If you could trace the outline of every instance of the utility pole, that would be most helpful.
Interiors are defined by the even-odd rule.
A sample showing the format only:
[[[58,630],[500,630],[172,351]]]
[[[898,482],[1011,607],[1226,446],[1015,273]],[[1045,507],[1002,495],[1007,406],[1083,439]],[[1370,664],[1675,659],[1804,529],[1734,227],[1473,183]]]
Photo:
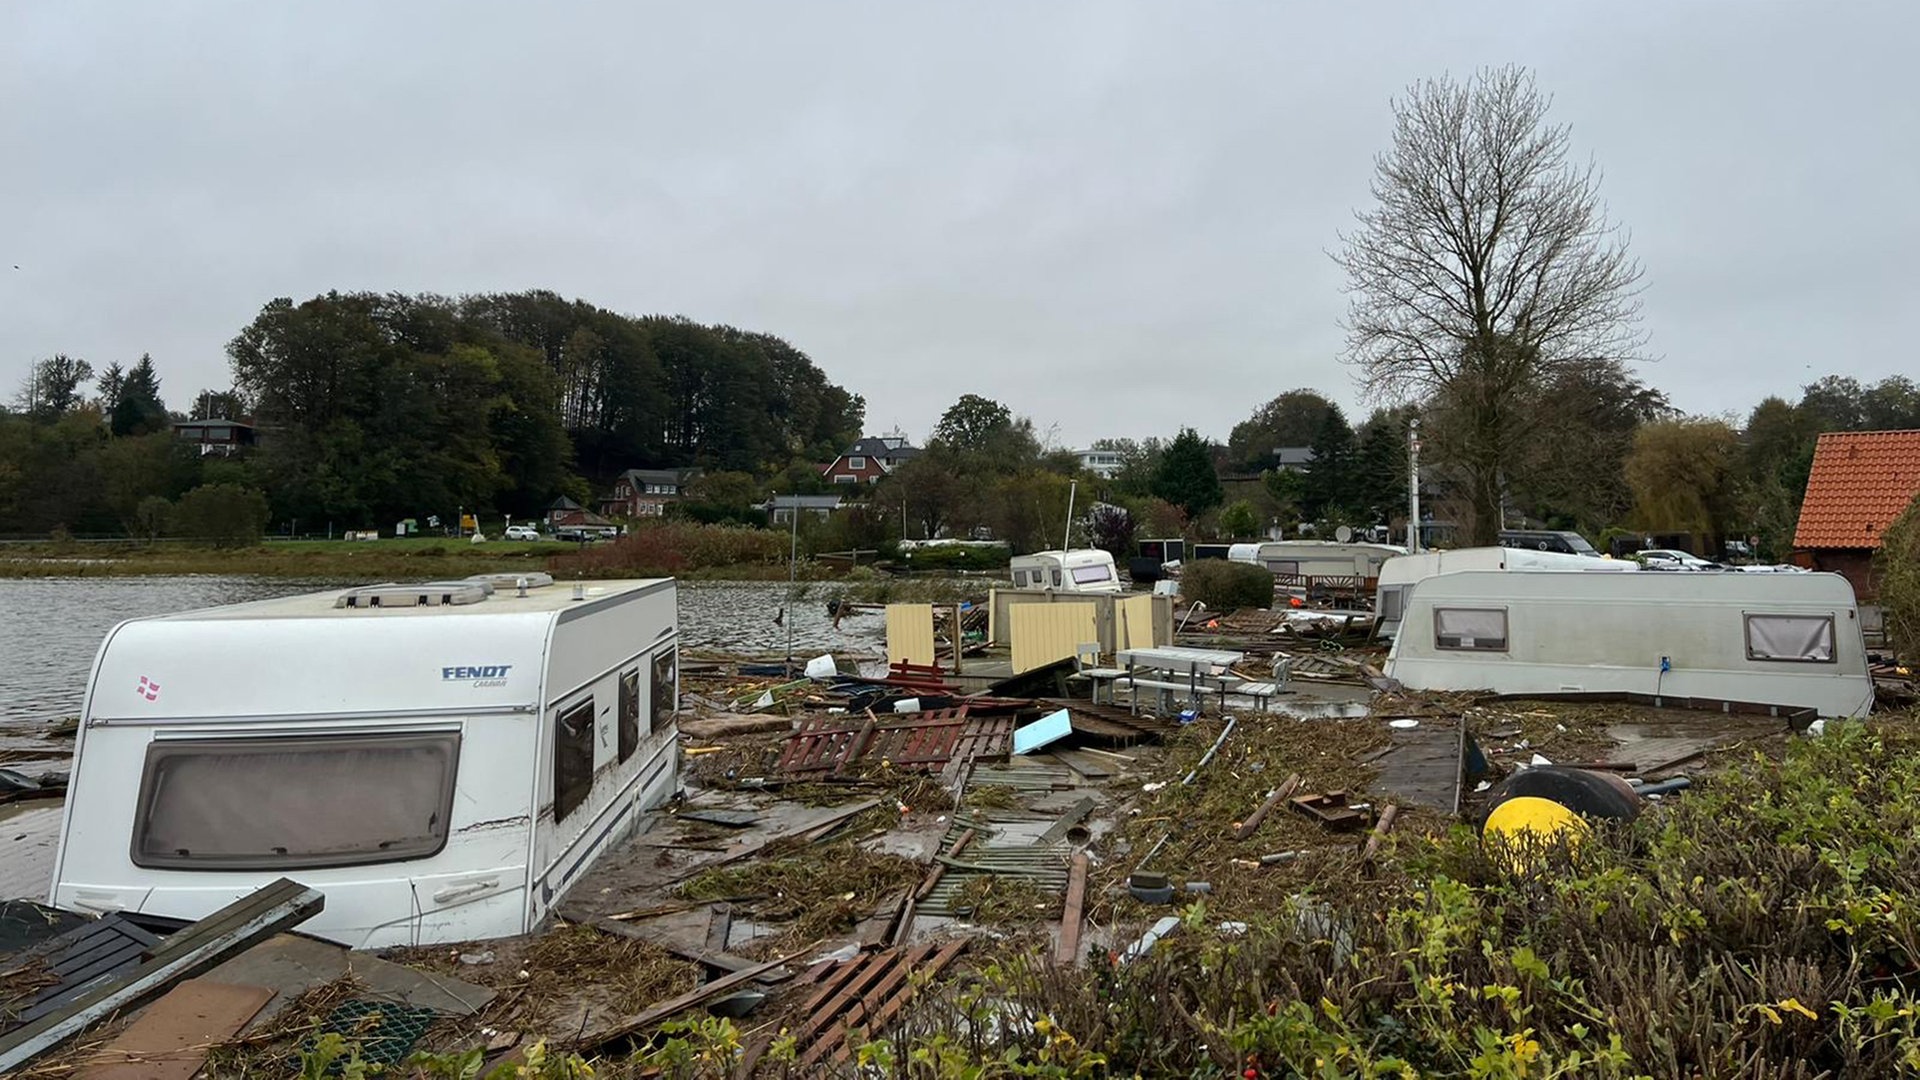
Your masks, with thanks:
[[[1065,528],[1063,532],[1063,539],[1061,549],[1063,553],[1070,550],[1070,539],[1073,516],[1073,508],[1075,497],[1077,493],[1077,481],[1071,481],[1069,501]]]
[[[1421,550],[1419,479],[1419,421],[1417,417],[1409,420],[1409,478],[1410,512],[1408,547],[1410,552],[1417,553]]]
[[[786,656],[786,670],[789,678],[792,678],[794,617],[793,605],[796,585],[797,559],[797,535],[800,510],[797,489],[790,507],[791,534],[790,545],[790,574],[784,622],[787,633]]]

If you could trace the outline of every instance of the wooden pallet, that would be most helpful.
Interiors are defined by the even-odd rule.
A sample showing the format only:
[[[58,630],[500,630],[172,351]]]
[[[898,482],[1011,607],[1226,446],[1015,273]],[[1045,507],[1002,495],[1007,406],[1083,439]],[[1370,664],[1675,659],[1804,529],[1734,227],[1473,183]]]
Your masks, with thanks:
[[[1005,756],[1010,749],[1013,721],[1011,717],[970,718],[967,705],[954,708],[883,718],[870,716],[857,722],[845,717],[817,717],[807,721],[790,737],[777,766],[782,773],[841,772],[860,762],[886,761],[897,768],[939,772],[948,762],[984,756]]]
[[[850,960],[817,964],[799,977],[799,984],[817,987],[799,1014],[805,1018],[795,1032],[799,1066],[811,1067],[828,1059],[846,1062],[856,1044],[853,1035],[863,1041],[880,1033],[901,1015],[916,989],[912,976],[935,977],[966,947],[966,938],[943,943],[927,943],[909,949],[891,948],[858,956]]]

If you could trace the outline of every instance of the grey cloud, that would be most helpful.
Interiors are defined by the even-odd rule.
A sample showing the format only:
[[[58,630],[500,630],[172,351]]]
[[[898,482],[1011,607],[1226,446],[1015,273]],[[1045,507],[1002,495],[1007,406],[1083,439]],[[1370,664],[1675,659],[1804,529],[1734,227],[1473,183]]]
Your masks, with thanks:
[[[1220,438],[1261,399],[1300,384],[1359,398],[1340,354],[1341,279],[1325,253],[1366,195],[1372,157],[1389,138],[1389,98],[1419,77],[1512,61],[1534,66],[1576,141],[1607,172],[1603,192],[1647,268],[1648,377],[1692,412],[1734,411],[1832,370],[1874,378],[1911,367],[1903,307],[1918,290],[1920,121],[1905,69],[1920,11],[1903,4],[1270,4],[1266,3],[539,5],[494,3],[88,4],[25,0],[0,9],[0,388],[16,385],[33,358],[64,350],[103,363],[152,351],[176,404],[198,387],[225,385],[224,343],[268,298],[336,288],[460,292],[545,286],[628,312],[672,312],[780,333],[869,400],[870,426],[922,434],[959,393],[990,393],[1076,444],[1104,435],[1168,434],[1184,423]]]

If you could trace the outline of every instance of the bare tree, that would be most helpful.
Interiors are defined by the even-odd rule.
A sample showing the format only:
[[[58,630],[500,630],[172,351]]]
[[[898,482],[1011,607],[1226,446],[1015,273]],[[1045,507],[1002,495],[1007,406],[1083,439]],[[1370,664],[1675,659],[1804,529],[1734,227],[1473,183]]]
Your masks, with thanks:
[[[1538,393],[1558,375],[1597,362],[1635,359],[1644,341],[1637,329],[1640,269],[1598,200],[1598,167],[1568,161],[1568,129],[1547,123],[1548,102],[1524,68],[1483,69],[1464,85],[1446,77],[1416,85],[1395,106],[1393,147],[1376,159],[1375,207],[1357,214],[1358,229],[1341,237],[1345,249],[1335,257],[1348,274],[1348,354],[1371,401],[1424,401],[1436,422],[1436,443],[1466,487],[1471,542],[1494,543],[1502,523],[1502,476],[1536,425]]]

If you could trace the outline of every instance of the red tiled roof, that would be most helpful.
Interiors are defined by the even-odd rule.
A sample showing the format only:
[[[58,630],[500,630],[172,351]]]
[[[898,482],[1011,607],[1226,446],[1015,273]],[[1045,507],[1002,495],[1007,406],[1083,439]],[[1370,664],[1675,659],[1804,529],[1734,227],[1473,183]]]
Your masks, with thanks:
[[[1920,492],[1920,430],[1826,433],[1819,437],[1794,540],[1800,548],[1879,548],[1883,532]]]

